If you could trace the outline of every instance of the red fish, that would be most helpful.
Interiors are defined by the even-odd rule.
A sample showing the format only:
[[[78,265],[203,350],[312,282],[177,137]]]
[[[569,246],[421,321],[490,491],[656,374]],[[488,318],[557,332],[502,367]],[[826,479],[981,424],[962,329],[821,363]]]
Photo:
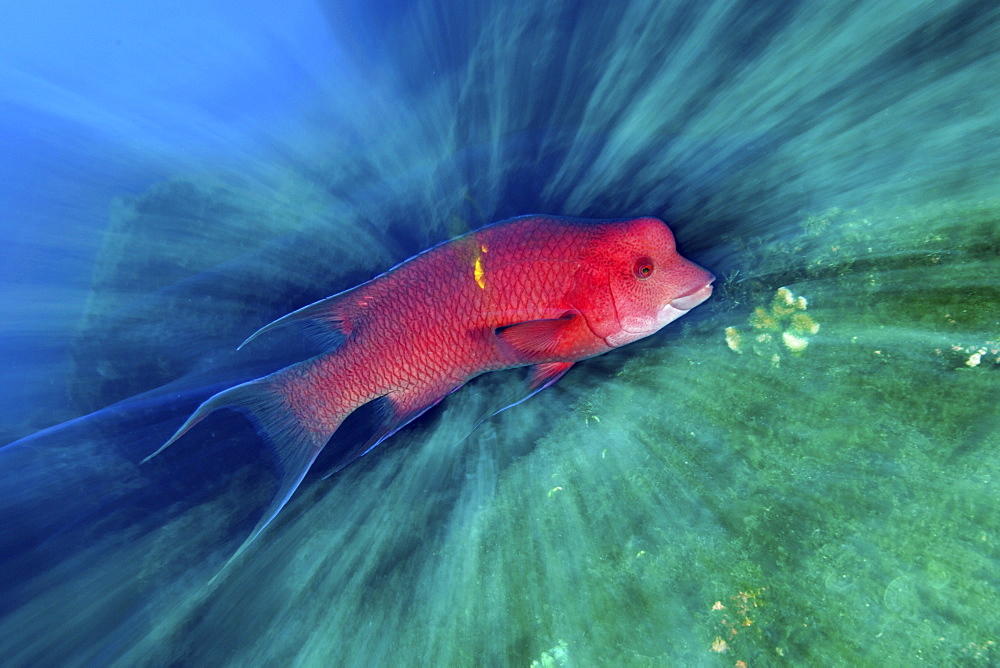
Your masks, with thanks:
[[[278,494],[244,545],[249,544],[283,507],[331,436],[351,413],[363,407],[377,425],[370,437],[341,453],[334,464],[334,472],[364,454],[477,375],[494,370],[530,365],[529,396],[555,382],[576,362],[648,336],[710,297],[714,275],[679,255],[670,229],[659,219],[588,220],[529,215],[489,225],[429,249],[365,283],[292,312],[257,331],[243,345],[270,330],[292,323],[303,323],[324,334],[328,352],[216,394],[202,404],[152,458],[217,408],[230,407],[246,412],[274,453],[281,477]]]

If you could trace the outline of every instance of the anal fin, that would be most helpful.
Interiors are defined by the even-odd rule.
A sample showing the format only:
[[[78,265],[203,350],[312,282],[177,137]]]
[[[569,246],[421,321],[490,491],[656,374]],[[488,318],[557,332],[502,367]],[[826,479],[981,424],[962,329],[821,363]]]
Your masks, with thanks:
[[[372,400],[357,409],[345,419],[333,437],[330,451],[334,454],[331,459],[325,456],[321,462],[323,466],[322,478],[329,478],[355,460],[363,456],[402,428],[439,403],[445,396],[456,388],[450,388],[438,394],[427,393],[434,397],[429,401],[416,402],[417,407],[409,410],[400,408],[402,397],[387,395]]]

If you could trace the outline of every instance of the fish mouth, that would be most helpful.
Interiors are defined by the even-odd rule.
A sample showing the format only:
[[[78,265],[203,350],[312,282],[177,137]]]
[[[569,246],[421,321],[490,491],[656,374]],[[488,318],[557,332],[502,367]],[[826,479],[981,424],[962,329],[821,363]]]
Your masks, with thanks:
[[[669,302],[670,307],[683,311],[689,310],[699,305],[709,298],[713,292],[712,281],[714,281],[714,277],[709,282],[701,287],[674,299]]]
[[[613,348],[623,345],[652,334],[683,315],[709,298],[713,291],[712,284],[716,277],[708,272],[704,272],[707,276],[707,281],[683,294],[662,305],[652,316],[627,318],[623,319],[619,316],[620,331],[604,337],[606,343]]]

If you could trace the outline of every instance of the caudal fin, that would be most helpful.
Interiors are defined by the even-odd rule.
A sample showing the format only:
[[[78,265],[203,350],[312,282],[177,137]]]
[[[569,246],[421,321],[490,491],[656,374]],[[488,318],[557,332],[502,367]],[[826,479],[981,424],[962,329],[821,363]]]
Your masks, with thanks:
[[[283,384],[282,372],[244,383],[216,394],[204,402],[163,446],[143,460],[143,464],[175,442],[195,425],[215,410],[226,407],[241,411],[249,417],[274,454],[279,476],[279,488],[275,497],[252,532],[232,558],[236,558],[260,533],[273,519],[287,502],[332,434],[328,433],[321,434],[309,429],[289,407],[282,390]]]

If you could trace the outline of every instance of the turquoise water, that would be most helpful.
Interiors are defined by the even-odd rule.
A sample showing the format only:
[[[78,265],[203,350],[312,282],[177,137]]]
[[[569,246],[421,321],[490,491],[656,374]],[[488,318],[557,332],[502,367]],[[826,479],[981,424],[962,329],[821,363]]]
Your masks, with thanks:
[[[153,29],[137,15],[119,37],[129,54],[107,60],[100,40],[80,39],[86,59],[42,59],[36,46],[0,73],[30,87],[6,88],[3,111],[32,119],[0,137],[12,146],[59,145],[59,160],[28,159],[3,195],[40,226],[35,237],[10,214],[5,306],[3,430],[13,444],[0,449],[1,655],[4,665],[912,665],[999,664],[1000,476],[1000,93],[1000,11],[990,2],[619,3],[612,8],[561,3],[365,5],[301,3],[274,17],[262,5],[230,26],[231,6],[198,7]],[[482,379],[330,480],[309,477],[279,517],[237,561],[226,563],[267,506],[275,483],[267,452],[241,417],[221,412],[147,465],[139,466],[212,391],[312,354],[308,340],[289,330],[235,352],[246,335],[278,315],[366,279],[435,242],[493,220],[533,211],[577,216],[659,215],[671,223],[683,253],[719,276],[713,298],[654,337],[578,365],[558,385],[470,430],[518,378]],[[165,58],[148,31],[191,35],[186,58]],[[78,142],[43,144],[57,120],[77,129]],[[84,76],[101,61],[113,64],[114,77]]]

